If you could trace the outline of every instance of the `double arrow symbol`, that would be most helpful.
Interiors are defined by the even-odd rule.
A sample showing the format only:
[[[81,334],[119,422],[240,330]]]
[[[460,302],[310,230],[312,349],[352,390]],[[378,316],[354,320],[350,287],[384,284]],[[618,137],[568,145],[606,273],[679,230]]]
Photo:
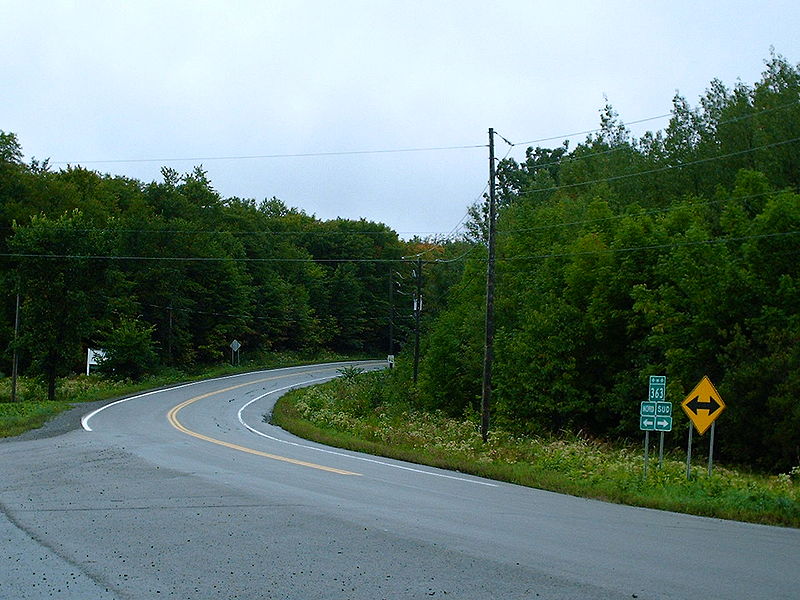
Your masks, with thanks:
[[[721,408],[721,404],[713,397],[709,396],[709,402],[701,402],[698,394],[694,398],[684,405],[696,415],[698,415],[698,410],[708,410],[708,416],[712,415]]]
[[[663,419],[659,420],[655,420],[647,418],[644,418],[642,422],[645,426],[649,427],[653,425],[654,423],[660,427],[666,427],[669,423],[669,421]]]

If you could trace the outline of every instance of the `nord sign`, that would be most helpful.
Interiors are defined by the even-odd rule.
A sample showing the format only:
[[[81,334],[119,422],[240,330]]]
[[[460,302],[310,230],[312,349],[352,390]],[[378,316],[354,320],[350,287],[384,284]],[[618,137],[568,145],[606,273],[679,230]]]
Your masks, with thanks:
[[[713,384],[707,376],[704,376],[694,389],[688,395],[681,405],[684,411],[697,429],[698,433],[702,435],[713,423],[720,415],[726,406]]]

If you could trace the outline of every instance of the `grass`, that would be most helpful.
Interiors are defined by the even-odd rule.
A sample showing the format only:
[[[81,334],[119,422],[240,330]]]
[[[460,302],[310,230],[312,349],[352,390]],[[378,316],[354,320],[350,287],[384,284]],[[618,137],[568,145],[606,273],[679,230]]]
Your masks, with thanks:
[[[72,406],[69,402],[58,401],[45,403],[39,402],[18,401],[20,402],[0,404],[0,437],[9,437],[18,435],[26,431],[40,427],[53,417]]]
[[[393,385],[391,372],[381,372],[343,378],[323,385],[294,391],[278,400],[271,421],[300,436],[331,445],[453,470],[522,485],[601,500],[705,516],[767,524],[800,527],[800,467],[778,476],[747,473],[718,465],[710,477],[702,465],[694,466],[692,479],[687,481],[683,456],[666,455],[662,469],[652,460],[648,478],[644,479],[641,447],[631,449],[573,435],[557,438],[515,436],[495,429],[486,445],[481,440],[477,418],[451,419],[440,413],[414,409],[397,385]]]
[[[79,374],[57,380],[56,401],[48,401],[45,383],[39,378],[19,377],[17,384],[17,402],[11,402],[11,378],[0,378],[0,437],[11,437],[42,426],[51,418],[78,403],[117,398],[152,389],[180,383],[256,370],[350,359],[330,353],[312,355],[297,353],[269,353],[235,367],[225,364],[203,367],[188,371],[167,369],[137,381],[109,378],[94,374],[87,376]]]

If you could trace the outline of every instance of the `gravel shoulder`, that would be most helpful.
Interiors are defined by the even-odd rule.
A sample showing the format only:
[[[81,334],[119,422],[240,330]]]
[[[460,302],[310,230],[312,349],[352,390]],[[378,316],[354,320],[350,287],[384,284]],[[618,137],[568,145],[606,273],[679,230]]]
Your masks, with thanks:
[[[81,418],[86,414],[96,409],[115,401],[120,398],[113,398],[104,400],[74,404],[72,408],[60,413],[51,419],[38,429],[31,430],[14,437],[0,438],[0,443],[41,439],[55,437],[69,432],[81,428]]]

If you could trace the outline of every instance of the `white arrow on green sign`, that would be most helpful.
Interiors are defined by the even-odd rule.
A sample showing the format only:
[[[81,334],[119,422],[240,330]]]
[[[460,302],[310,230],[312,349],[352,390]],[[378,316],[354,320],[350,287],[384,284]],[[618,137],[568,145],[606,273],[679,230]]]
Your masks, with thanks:
[[[655,423],[654,430],[657,431],[667,432],[672,430],[672,417],[671,416],[667,417],[655,417]]]

